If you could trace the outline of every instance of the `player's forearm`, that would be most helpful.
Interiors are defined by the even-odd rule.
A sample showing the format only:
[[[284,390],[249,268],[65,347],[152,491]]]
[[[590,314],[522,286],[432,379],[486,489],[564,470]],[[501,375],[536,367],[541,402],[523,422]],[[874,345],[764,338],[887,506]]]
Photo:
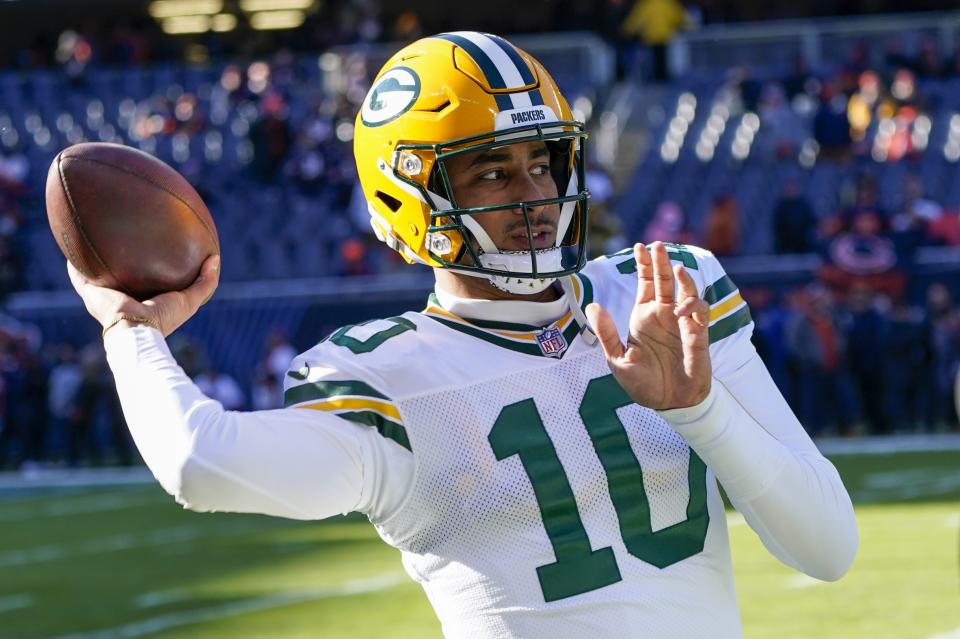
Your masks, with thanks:
[[[244,413],[225,411],[219,403],[203,395],[173,359],[161,335],[153,329],[141,326],[108,331],[104,342],[130,432],[147,465],[167,492],[191,509],[262,513],[301,519],[319,518],[354,510],[362,496],[362,450],[350,430],[322,423],[336,418],[326,415],[312,415],[305,411],[281,410]]]
[[[858,543],[855,519],[850,499],[835,468],[812,447],[792,447],[770,434],[784,429],[784,425],[760,424],[719,381],[715,380],[711,396],[697,408],[681,411],[665,411],[664,415],[712,470],[734,504],[770,551],[783,562],[819,579],[836,580],[846,572],[853,560]],[[797,421],[789,409],[780,419]]]

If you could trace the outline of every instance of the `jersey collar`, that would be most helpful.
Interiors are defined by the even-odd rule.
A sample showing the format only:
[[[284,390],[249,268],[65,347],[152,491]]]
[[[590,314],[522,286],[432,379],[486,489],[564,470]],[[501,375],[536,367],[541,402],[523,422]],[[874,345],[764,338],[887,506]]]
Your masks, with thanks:
[[[423,314],[447,327],[508,349],[530,355],[559,358],[563,356],[582,329],[569,307],[566,295],[555,301],[543,302],[475,300],[460,298],[438,288],[429,298],[427,306]],[[568,276],[578,306],[582,309],[592,301],[592,286],[587,278],[581,274]]]

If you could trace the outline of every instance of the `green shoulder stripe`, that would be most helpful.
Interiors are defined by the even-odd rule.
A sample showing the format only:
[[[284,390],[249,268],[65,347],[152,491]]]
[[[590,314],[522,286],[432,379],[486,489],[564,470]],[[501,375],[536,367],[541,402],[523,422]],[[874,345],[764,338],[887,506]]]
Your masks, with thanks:
[[[368,411],[339,412],[337,415],[342,418],[361,424],[373,427],[384,437],[390,439],[412,452],[412,450],[406,430],[401,424],[385,418],[376,412]]]
[[[709,343],[713,344],[722,340],[732,335],[749,324],[752,320],[748,305],[744,304],[741,309],[718,321],[709,327]]]
[[[679,261],[687,268],[693,270],[699,270],[699,267],[693,254],[688,251],[679,249],[670,251],[669,247],[667,251],[668,256],[671,261]],[[622,274],[628,274],[637,272],[637,267],[635,258],[632,257],[617,264],[617,270]]]
[[[586,306],[593,302],[594,292],[592,283],[588,277],[581,272],[574,275],[581,284],[582,288],[581,310],[585,310]]]
[[[736,285],[732,281],[726,274],[706,288],[703,295],[703,299],[710,305],[712,305],[726,297],[737,289]]]
[[[633,249],[632,246],[620,250],[614,253],[607,254],[602,257],[609,259],[626,255],[632,255]]]
[[[365,383],[359,381],[345,380],[338,380],[334,381],[320,381],[304,384],[287,389],[284,394],[284,405],[288,407],[294,405],[309,401],[319,401],[338,396],[360,396],[381,399],[389,401],[389,398]]]

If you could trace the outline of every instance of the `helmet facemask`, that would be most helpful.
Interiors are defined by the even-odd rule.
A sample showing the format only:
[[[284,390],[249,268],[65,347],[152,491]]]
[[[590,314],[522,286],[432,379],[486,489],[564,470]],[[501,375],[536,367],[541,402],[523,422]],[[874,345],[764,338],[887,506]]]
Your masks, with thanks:
[[[441,266],[464,274],[488,279],[496,288],[518,294],[532,294],[544,290],[557,278],[579,271],[586,262],[586,225],[589,194],[584,185],[583,142],[586,136],[579,122],[556,122],[547,127],[540,125],[527,125],[497,132],[496,136],[477,136],[435,145],[398,145],[394,161],[394,176],[420,189],[430,210],[430,221],[426,231],[426,245],[429,255]],[[557,187],[557,196],[535,200],[507,202],[484,206],[464,207],[458,204],[448,165],[451,158],[538,140],[545,142],[549,155],[550,175]],[[518,228],[525,229],[527,247],[522,250],[505,250],[498,247],[476,218],[498,211],[519,211],[522,222]],[[431,150],[434,160],[425,188],[403,177],[401,158],[408,157],[413,150]],[[532,209],[558,205],[560,213],[556,221],[556,236],[552,246],[536,248],[533,230],[543,215]]]

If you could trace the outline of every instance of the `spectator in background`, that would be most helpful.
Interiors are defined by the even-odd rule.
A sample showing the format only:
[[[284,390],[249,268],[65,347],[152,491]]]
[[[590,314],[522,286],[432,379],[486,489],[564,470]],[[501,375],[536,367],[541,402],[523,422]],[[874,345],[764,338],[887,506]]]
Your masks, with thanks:
[[[741,233],[741,225],[739,211],[736,201],[732,194],[727,193],[717,196],[712,202],[705,219],[703,231],[703,246],[719,257],[728,257],[738,255],[740,251]]]
[[[0,305],[4,302],[10,293],[24,289],[24,278],[23,261],[12,238],[0,234]]]
[[[423,37],[424,33],[419,17],[414,10],[408,9],[398,15],[394,22],[391,33],[391,40],[400,43],[410,43]]]
[[[292,361],[298,352],[289,341],[286,331],[281,327],[274,327],[269,332],[266,338],[262,358],[258,368],[268,376],[273,378],[282,389],[284,377]]]
[[[774,235],[774,249],[776,253],[804,253],[813,252],[816,247],[816,233],[817,219],[809,203],[803,195],[799,182],[794,179],[788,179],[785,183],[781,197],[777,203],[773,215]]]
[[[796,407],[795,389],[796,385],[790,370],[790,355],[787,350],[786,337],[786,327],[790,321],[792,310],[789,304],[784,303],[777,292],[769,287],[764,286],[740,290],[748,302],[755,325],[752,341],[774,380],[791,406]]]
[[[937,43],[935,39],[930,37],[925,37],[921,42],[916,68],[914,70],[918,78],[923,79],[927,79],[940,77],[944,69],[944,65],[937,47]]]
[[[97,465],[117,462],[128,466],[131,461],[130,441],[112,379],[100,344],[92,344],[85,348],[81,356],[82,379],[70,410],[67,462],[70,467],[77,467],[87,462]]]
[[[835,433],[845,436],[853,435],[857,411],[856,398],[846,367],[845,319],[842,312],[835,307],[833,295],[826,287],[815,283],[794,295],[795,311],[785,329],[788,350],[797,369],[797,399],[798,417],[812,435]]]
[[[47,403],[50,416],[50,436],[47,441],[53,457],[60,458],[61,453],[65,453],[68,436],[71,413],[77,393],[83,380],[83,373],[78,363],[75,348],[67,342],[56,347],[55,361],[49,376]]]
[[[889,336],[884,346],[889,354],[887,370],[889,394],[889,416],[893,424],[906,429],[930,429],[933,421],[932,415],[935,375],[931,327],[924,309],[910,306],[904,300],[896,303],[891,313]]]
[[[643,233],[643,243],[650,243],[658,240],[666,242],[685,244],[699,244],[697,237],[687,224],[683,210],[677,203],[668,201],[659,204],[651,220],[647,225]]]
[[[283,390],[282,385],[278,382],[276,377],[261,370],[254,381],[252,389],[252,410],[269,410],[283,407],[284,403],[283,398]]]
[[[758,141],[762,146],[758,148],[766,160],[795,158],[797,150],[808,136],[808,126],[794,110],[788,102],[783,88],[779,83],[770,82],[763,85],[758,110],[758,114],[765,130],[765,134],[760,136]]]
[[[28,467],[44,462],[47,455],[46,443],[49,424],[49,415],[47,407],[49,374],[39,353],[31,350],[21,343],[19,348],[23,349],[19,357],[20,365],[20,385],[15,410],[10,411],[22,425],[25,443],[24,454],[24,464]]]
[[[900,212],[894,215],[891,220],[891,228],[900,253],[908,255],[917,247],[937,243],[947,238],[950,231],[947,225],[940,220],[944,217],[944,209],[938,203],[926,198],[922,179],[919,174],[911,173],[906,176],[904,184],[904,201]]]
[[[25,154],[18,151],[10,151],[5,154],[0,150],[0,303],[10,293],[24,287],[24,264],[17,242],[19,234],[25,223],[22,203],[28,192],[29,162]]]
[[[862,285],[854,285],[847,298],[847,306],[850,312],[850,321],[846,328],[845,340],[847,345],[846,360],[855,387],[859,396],[869,434],[882,434],[890,432],[891,426],[887,411],[887,392],[885,370],[888,358],[887,345],[890,329],[887,317],[880,310],[883,298],[876,298],[871,290]]]
[[[817,273],[819,277],[840,291],[845,291],[857,284],[885,293],[893,299],[899,299],[906,285],[906,276],[900,264],[895,244],[883,231],[883,221],[875,211],[863,210],[854,214],[850,230],[839,234],[831,240],[827,249],[827,260]]]
[[[227,410],[243,410],[246,405],[246,398],[240,386],[233,377],[208,364],[201,373],[193,379],[194,382],[203,394],[217,401]]]
[[[811,80],[815,80],[815,76],[813,75],[805,58],[802,54],[797,54],[793,60],[790,73],[783,79],[783,86],[787,100],[791,102],[798,96],[808,92],[808,84]]]
[[[652,81],[657,82],[665,82],[670,80],[667,55],[667,47],[679,30],[688,26],[688,19],[684,6],[677,0],[636,0],[621,26],[621,32],[623,36],[637,40],[650,49],[652,56]]]
[[[263,96],[260,106],[261,110],[260,116],[250,128],[250,138],[254,147],[254,172],[261,181],[270,182],[274,180],[278,171],[285,161],[291,146],[291,133],[288,121],[288,109],[283,98],[279,93],[272,91]]]
[[[827,80],[822,84],[818,109],[814,118],[813,127],[813,135],[820,147],[822,157],[841,160],[849,155],[852,141],[849,122],[847,116],[847,97],[840,90],[835,80]]]
[[[960,369],[960,314],[955,305],[950,289],[942,283],[933,283],[928,289],[926,295],[926,307],[930,330],[930,336],[933,362],[931,367],[932,371],[933,404],[931,412],[935,423],[956,430],[958,426],[958,417],[953,400],[953,388]]]

